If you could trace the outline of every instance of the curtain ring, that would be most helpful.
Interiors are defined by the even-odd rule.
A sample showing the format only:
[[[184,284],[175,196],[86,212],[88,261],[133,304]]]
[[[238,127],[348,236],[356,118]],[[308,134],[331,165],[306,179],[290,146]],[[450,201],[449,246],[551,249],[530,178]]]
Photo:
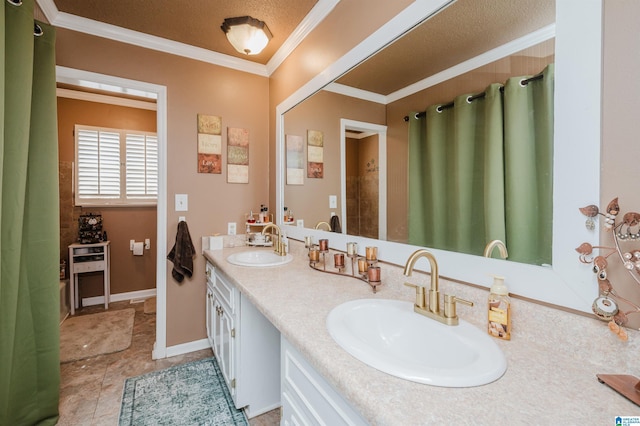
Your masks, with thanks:
[[[39,37],[43,35],[44,33],[43,29],[42,28],[39,24],[35,23],[34,24],[34,36]]]
[[[527,80],[528,79],[522,79],[519,81],[519,85],[522,87],[526,87],[528,83]]]
[[[466,101],[469,104],[473,103],[472,102],[472,100],[473,96],[469,95],[471,96],[467,96]]]
[[[419,118],[419,113],[415,113],[414,117],[415,119],[419,119],[420,117]]]
[[[435,109],[436,109],[436,112],[441,113],[442,113],[444,109],[443,110],[442,105],[438,105]]]
[[[8,3],[15,6],[21,6],[22,4],[22,0],[7,0]]]

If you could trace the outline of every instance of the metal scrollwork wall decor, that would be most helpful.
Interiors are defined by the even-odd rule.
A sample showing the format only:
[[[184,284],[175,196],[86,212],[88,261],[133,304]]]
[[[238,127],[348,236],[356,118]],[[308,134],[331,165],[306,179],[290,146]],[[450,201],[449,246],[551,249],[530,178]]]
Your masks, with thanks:
[[[579,258],[582,263],[591,264],[593,271],[597,276],[600,296],[593,302],[592,308],[595,315],[599,318],[608,322],[610,330],[625,342],[628,338],[625,328],[628,322],[628,315],[640,314],[640,306],[621,296],[614,288],[608,277],[608,271],[617,265],[610,262],[610,255],[616,255],[622,265],[636,283],[640,286],[640,213],[630,212],[620,216],[620,207],[616,196],[608,205],[605,212],[601,212],[597,206],[591,205],[579,209],[587,218],[586,225],[588,229],[595,229],[595,218],[602,215],[605,229],[612,232],[614,246],[593,246],[585,241],[575,250],[580,254]],[[636,247],[630,247],[635,241]],[[595,248],[598,254],[593,253]]]

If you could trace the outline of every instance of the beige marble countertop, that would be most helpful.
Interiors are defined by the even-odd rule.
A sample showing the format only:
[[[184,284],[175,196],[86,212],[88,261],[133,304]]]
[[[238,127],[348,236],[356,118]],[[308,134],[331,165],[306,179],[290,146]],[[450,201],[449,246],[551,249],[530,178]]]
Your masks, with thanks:
[[[401,267],[382,263],[382,285],[375,295],[366,283],[351,278],[322,273],[310,269],[303,244],[290,239],[290,245],[294,260],[286,265],[267,268],[253,268],[234,266],[225,261],[230,254],[242,250],[255,250],[255,247],[237,247],[204,253],[273,324],[368,422],[375,425],[455,424],[463,425],[529,424],[558,424],[613,425],[615,416],[640,416],[639,407],[597,381],[596,374],[629,374],[640,377],[640,333],[631,331],[628,342],[621,342],[609,330],[605,323],[587,316],[578,315],[517,299],[512,299],[512,341],[495,340],[507,356],[508,368],[502,379],[487,385],[469,388],[444,388],[415,383],[397,378],[370,367],[354,358],[337,345],[330,336],[325,325],[327,315],[336,306],[346,301],[364,298],[396,299],[412,301],[416,293],[403,285],[404,280],[428,286],[428,276],[417,271],[409,279],[403,276]],[[473,301],[476,305],[471,308],[461,305],[458,309],[458,316],[482,329],[486,326],[486,290],[441,279],[440,290]]]

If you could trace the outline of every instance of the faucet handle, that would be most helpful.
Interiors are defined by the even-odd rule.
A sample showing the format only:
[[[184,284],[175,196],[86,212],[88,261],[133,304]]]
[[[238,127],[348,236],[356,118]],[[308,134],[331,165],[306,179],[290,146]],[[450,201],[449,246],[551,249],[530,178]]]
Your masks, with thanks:
[[[459,298],[454,295],[446,295],[445,293],[444,300],[444,314],[445,318],[457,318],[456,309],[456,302],[459,302],[469,306],[473,306],[474,304],[473,302],[463,299]]]
[[[412,287],[416,289],[416,293],[415,306],[420,307],[418,308],[426,309],[425,287],[414,284],[405,281],[404,285],[410,287]]]

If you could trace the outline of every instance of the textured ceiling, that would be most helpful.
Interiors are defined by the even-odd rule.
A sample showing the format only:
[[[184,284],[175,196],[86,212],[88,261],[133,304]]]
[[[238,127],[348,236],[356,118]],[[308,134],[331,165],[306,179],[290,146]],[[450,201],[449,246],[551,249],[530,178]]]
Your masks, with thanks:
[[[338,80],[339,83],[380,94],[387,95],[487,51],[555,22],[555,0],[457,0],[457,2],[437,14]]]
[[[151,35],[264,64],[269,60],[297,26],[316,4],[318,0],[191,0],[187,1],[165,0],[53,0],[59,11]],[[258,55],[249,56],[238,53],[229,43],[220,27],[225,18],[247,16],[264,21],[272,32],[273,38],[263,52]]]

